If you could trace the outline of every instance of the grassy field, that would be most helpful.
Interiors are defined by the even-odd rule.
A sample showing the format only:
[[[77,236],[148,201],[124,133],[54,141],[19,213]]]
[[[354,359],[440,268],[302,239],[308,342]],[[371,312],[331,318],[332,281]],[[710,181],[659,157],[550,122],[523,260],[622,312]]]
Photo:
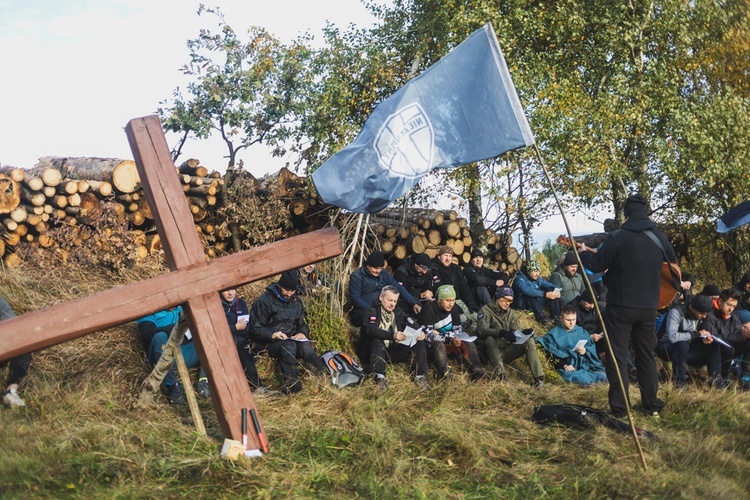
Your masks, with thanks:
[[[28,406],[18,411],[0,407],[0,498],[174,498],[178,497],[325,498],[747,498],[750,485],[750,393],[730,389],[722,392],[695,387],[679,392],[664,384],[659,391],[667,406],[658,422],[636,415],[637,424],[653,432],[656,438],[641,441],[648,469],[643,472],[632,437],[600,426],[589,429],[539,426],[529,419],[535,404],[571,402],[606,409],[606,386],[580,388],[552,378],[542,390],[531,389],[527,367],[515,363],[510,382],[471,383],[465,375],[420,392],[402,369],[393,370],[389,391],[379,394],[371,381],[356,388],[337,390],[324,380],[306,377],[304,392],[292,397],[262,397],[256,400],[272,450],[260,459],[229,461],[220,458],[221,437],[210,402],[200,402],[209,436],[195,433],[187,407],[172,407],[163,403],[145,411],[135,404],[148,369],[132,323],[45,350],[36,355],[23,395]],[[5,271],[0,292],[20,314],[133,279],[140,276],[94,276],[37,274]],[[259,364],[265,379],[273,380],[272,366],[266,360]],[[639,393],[631,388],[635,408],[639,408]]]

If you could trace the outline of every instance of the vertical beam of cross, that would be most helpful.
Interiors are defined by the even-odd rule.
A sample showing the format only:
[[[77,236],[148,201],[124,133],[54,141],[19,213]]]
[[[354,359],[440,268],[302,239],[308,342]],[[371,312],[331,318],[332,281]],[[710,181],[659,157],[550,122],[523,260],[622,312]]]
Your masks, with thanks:
[[[155,116],[132,119],[126,127],[126,131],[148,203],[160,236],[168,265],[173,271],[206,264],[206,258],[180,184],[159,119]],[[255,403],[237,354],[218,293],[214,292],[188,299],[185,308],[190,329],[193,333],[200,362],[208,377],[213,401],[222,433],[235,439],[241,439],[241,412],[242,408],[255,409]],[[257,438],[252,432],[250,442],[255,448],[261,448]]]

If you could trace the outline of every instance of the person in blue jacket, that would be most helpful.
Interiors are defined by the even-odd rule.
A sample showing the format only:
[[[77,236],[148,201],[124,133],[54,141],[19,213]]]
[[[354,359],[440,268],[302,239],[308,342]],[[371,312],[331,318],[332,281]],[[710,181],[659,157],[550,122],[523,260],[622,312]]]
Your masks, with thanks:
[[[537,261],[532,259],[525,263],[516,277],[512,285],[516,298],[513,308],[531,310],[534,314],[536,320],[541,323],[549,322],[545,312],[543,307],[548,306],[553,320],[558,317],[560,310],[560,291],[555,291],[557,286],[541,277],[541,272],[540,267]]]
[[[361,326],[365,312],[376,305],[381,291],[388,284],[397,288],[401,297],[411,308],[415,316],[420,313],[421,307],[418,300],[411,295],[400,283],[395,280],[385,267],[385,258],[383,252],[375,251],[370,254],[362,267],[352,273],[349,282],[349,298],[352,308],[348,315],[353,326]]]
[[[554,327],[545,335],[535,339],[544,349],[555,357],[557,361],[556,366],[563,380],[567,382],[571,382],[586,386],[607,381],[605,369],[598,357],[596,350],[595,343],[588,332],[576,324],[576,310],[572,305],[568,304],[561,309],[560,318],[560,324]],[[578,346],[579,342],[584,345]]]
[[[149,364],[152,368],[159,360],[173,328],[179,320],[182,309],[181,305],[173,308],[156,312],[138,319],[137,326],[146,349]],[[187,404],[184,392],[176,377],[173,366],[164,378],[163,385],[168,401],[172,404]],[[180,348],[187,367],[191,368],[199,365],[199,359],[191,337],[187,332]],[[203,397],[210,397],[207,376],[201,367],[197,389],[199,394]]]

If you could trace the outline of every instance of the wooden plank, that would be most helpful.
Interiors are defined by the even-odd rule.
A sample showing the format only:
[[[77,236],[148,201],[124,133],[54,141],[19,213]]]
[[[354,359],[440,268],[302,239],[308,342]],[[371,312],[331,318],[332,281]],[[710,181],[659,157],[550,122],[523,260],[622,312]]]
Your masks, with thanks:
[[[170,269],[175,270],[205,261],[203,247],[195,231],[192,215],[186,200],[158,117],[148,116],[131,120],[126,127],[126,132],[152,214],[158,214],[155,221]]]
[[[213,260],[203,265],[172,272],[144,281],[118,287],[87,297],[56,305],[41,311],[28,313],[0,322],[0,361],[25,353],[48,347],[133,320],[154,312],[185,303],[191,298],[231,287],[236,287],[312,263],[322,261],[342,253],[341,242],[336,228],[327,228]]]
[[[218,292],[213,292],[187,301],[186,313],[189,323],[201,333],[195,337],[196,348],[202,366],[206,372],[211,390],[211,395],[223,435],[241,441],[241,408],[253,409],[257,409],[248,383],[236,352],[236,348],[228,326]],[[254,432],[248,432],[249,448],[260,449],[260,444]],[[231,356],[221,355],[225,353],[232,353]],[[233,374],[242,374],[242,376],[233,376]]]

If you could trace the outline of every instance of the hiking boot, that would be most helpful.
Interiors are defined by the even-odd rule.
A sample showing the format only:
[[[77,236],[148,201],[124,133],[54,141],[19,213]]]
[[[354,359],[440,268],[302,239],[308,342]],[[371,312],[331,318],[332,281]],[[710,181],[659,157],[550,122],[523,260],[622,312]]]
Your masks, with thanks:
[[[281,391],[269,389],[267,386],[263,385],[258,387],[258,388],[254,390],[254,394],[260,396],[279,396],[283,394]]]
[[[743,376],[740,381],[740,386],[743,390],[748,391],[750,391],[750,376]]]
[[[20,397],[15,389],[12,389],[5,392],[3,399],[4,403],[11,408],[25,407],[25,403]]]
[[[377,377],[376,380],[376,386],[378,390],[382,392],[388,389],[388,382],[387,377],[383,376],[381,377]]]
[[[200,378],[196,386],[197,393],[204,399],[211,399],[211,394],[207,378]]]
[[[179,383],[169,386],[165,386],[165,392],[168,402],[173,405],[183,405],[187,403],[183,390]]]
[[[415,378],[415,382],[418,387],[422,390],[427,390],[430,388],[429,383],[427,379],[423,374],[422,376],[418,376]]]
[[[532,385],[532,387],[535,389],[539,389],[543,388],[545,384],[544,385],[543,378],[541,377],[537,377]]]

